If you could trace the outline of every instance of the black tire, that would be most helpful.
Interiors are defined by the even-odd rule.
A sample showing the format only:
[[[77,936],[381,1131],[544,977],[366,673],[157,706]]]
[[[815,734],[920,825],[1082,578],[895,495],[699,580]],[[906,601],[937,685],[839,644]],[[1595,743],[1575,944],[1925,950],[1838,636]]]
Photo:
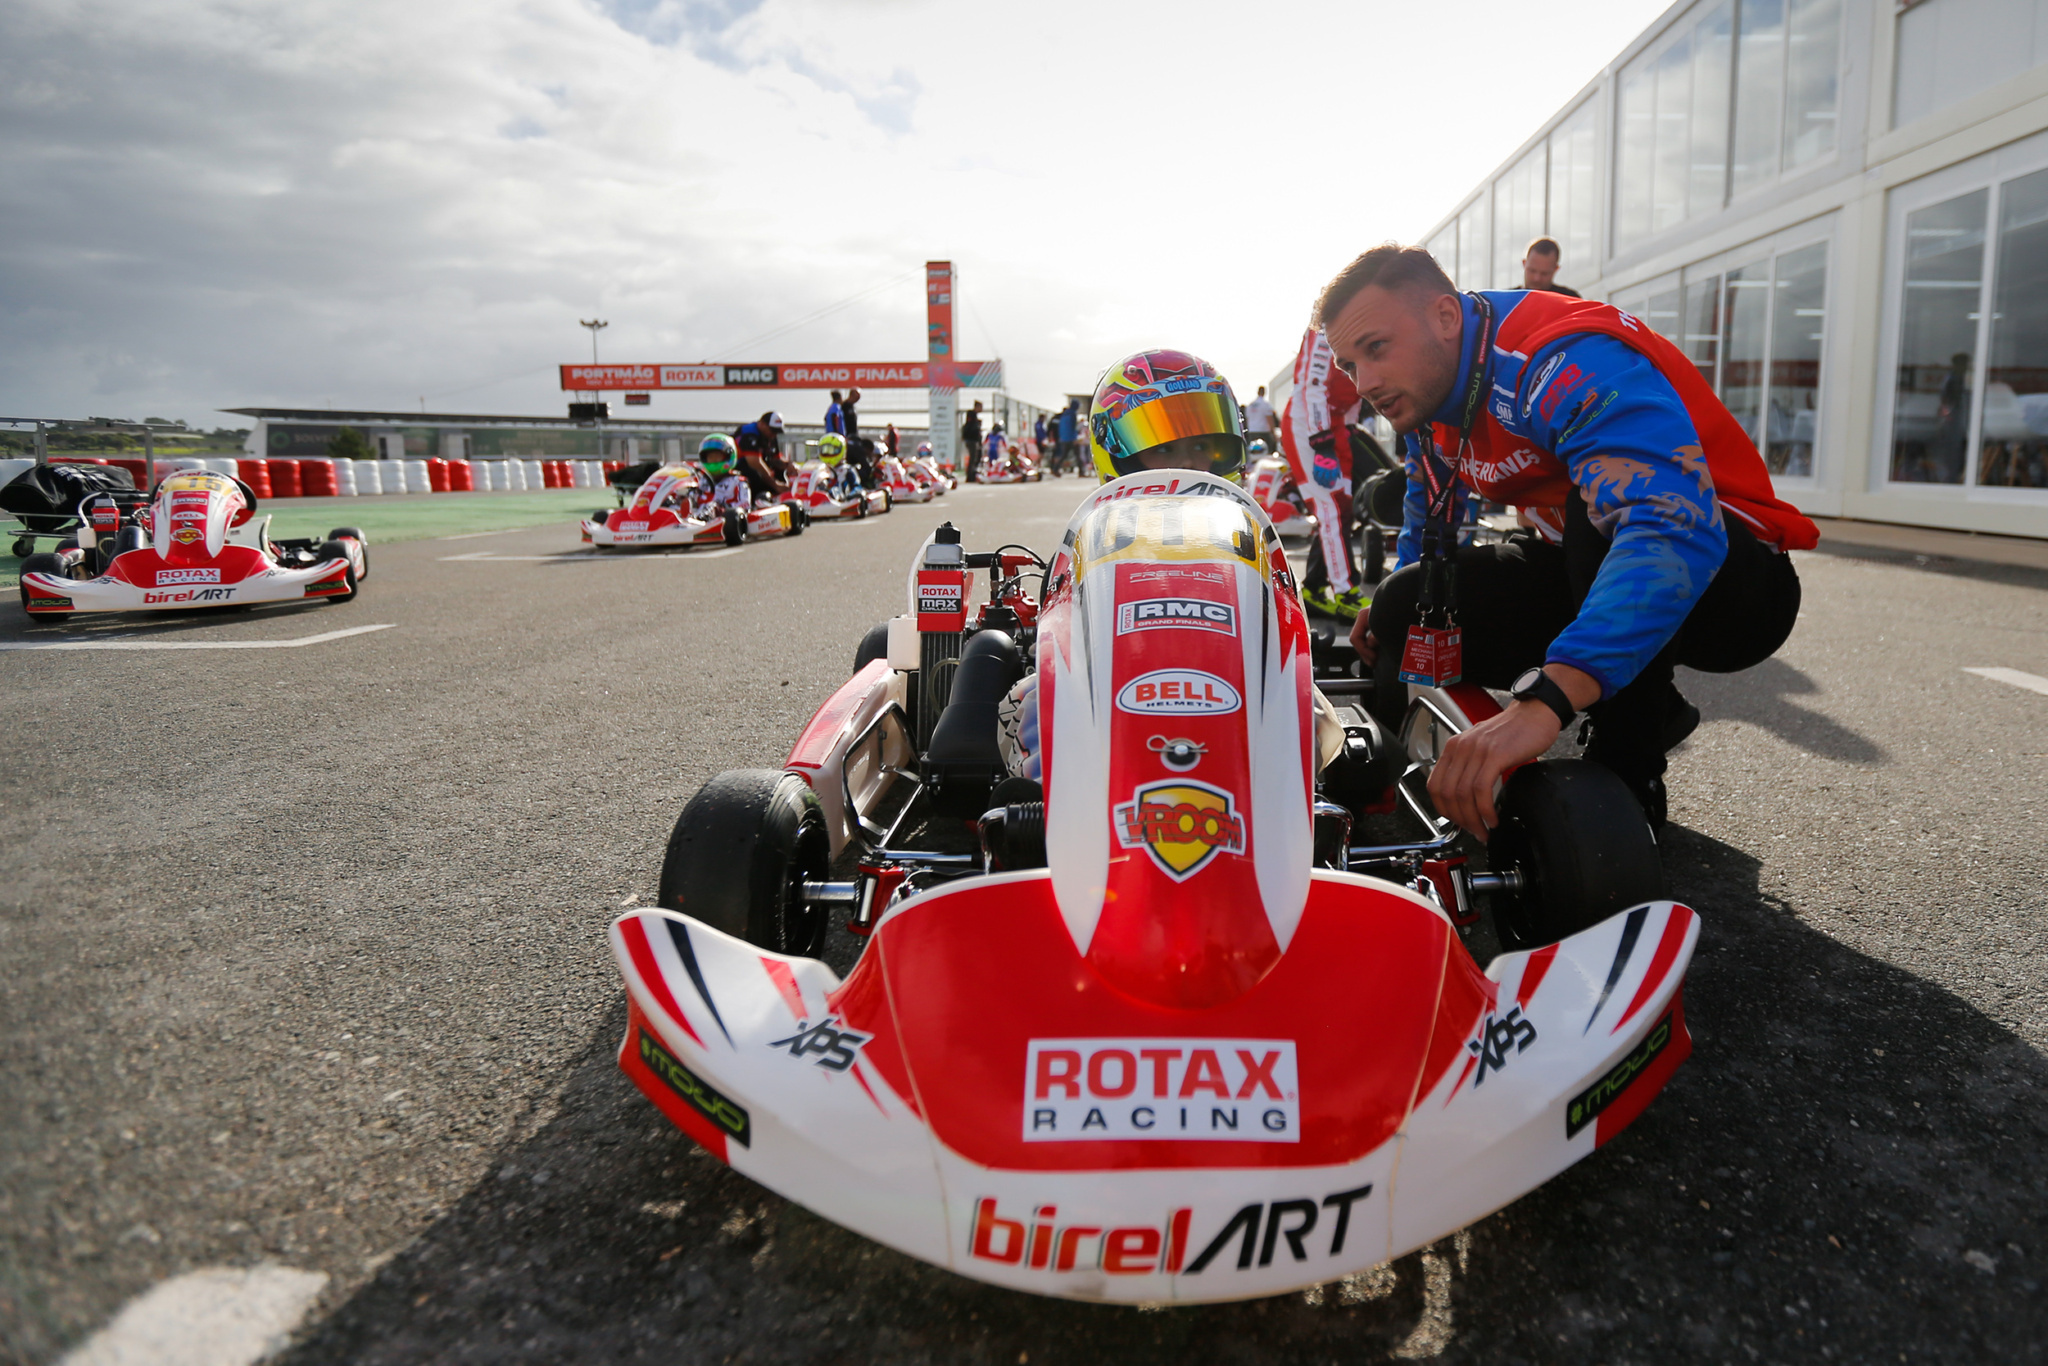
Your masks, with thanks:
[[[831,849],[820,804],[804,779],[777,770],[734,770],[714,777],[686,805],[671,836],[660,874],[657,903],[767,949],[800,956],[814,956],[822,949],[829,926],[829,911],[805,904],[801,882],[827,878]]]
[[[17,538],[12,548],[14,556],[25,558],[35,553],[35,537],[25,535]]]
[[[858,673],[870,663],[877,659],[887,658],[888,652],[889,621],[885,620],[868,629],[857,648],[854,664],[854,673]]]
[[[361,529],[353,527],[341,527],[330,530],[327,534],[328,540],[338,540],[345,537],[354,539],[362,548],[362,568],[356,577],[360,580],[366,580],[369,572],[368,541]]]
[[[21,574],[40,573],[67,578],[71,577],[71,572],[63,557],[54,553],[29,554],[18,567]],[[34,614],[37,618],[51,619],[62,619],[70,616],[69,612],[41,612]],[[19,596],[26,613],[29,593],[24,581],[18,585]]]
[[[880,511],[886,513],[893,509],[894,501],[893,496],[889,490],[885,488],[881,490],[883,494],[882,505]]]
[[[1363,539],[1362,574],[1363,581],[1368,584],[1377,584],[1385,575],[1385,533],[1379,525],[1370,525],[1365,528]]]
[[[736,547],[744,543],[747,535],[747,516],[736,509],[727,508],[723,520],[723,540],[726,547]]]
[[[1384,471],[1368,481],[1363,501],[1366,514],[1372,521],[1388,526],[1397,526],[1403,523],[1407,486],[1405,470],[1394,469]]]
[[[1601,765],[1577,759],[1537,762],[1518,770],[1508,781],[1499,806],[1501,820],[1489,843],[1494,871],[1518,870],[1524,880],[1521,891],[1492,897],[1497,933],[1505,949],[1520,950],[1551,944],[1594,925],[1625,909],[1667,896],[1667,885],[1655,839],[1639,804],[1619,777]]]
[[[352,601],[358,591],[358,576],[349,555],[348,548],[339,540],[327,540],[320,545],[315,553],[316,562],[323,563],[338,559],[349,565],[346,575],[348,590],[345,594],[334,595],[324,600],[337,604]]]
[[[789,525],[786,534],[793,537],[802,534],[808,524],[808,510],[796,502],[788,502],[783,505],[787,508]]]

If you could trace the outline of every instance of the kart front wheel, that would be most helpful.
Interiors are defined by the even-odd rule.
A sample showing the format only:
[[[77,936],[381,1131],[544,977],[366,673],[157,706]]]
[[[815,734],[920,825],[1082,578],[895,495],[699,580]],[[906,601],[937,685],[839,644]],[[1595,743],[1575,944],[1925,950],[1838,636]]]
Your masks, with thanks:
[[[351,601],[357,595],[359,578],[347,546],[338,540],[326,540],[315,553],[316,562],[326,562],[338,559],[348,565],[345,575],[348,591],[343,594],[337,594],[325,600],[337,604]]]
[[[1500,822],[1488,845],[1495,873],[1519,873],[1519,890],[1497,893],[1492,897],[1496,929],[1504,948],[1517,951],[1555,943],[1631,907],[1666,897],[1666,881],[1656,843],[1641,807],[1622,780],[1606,767],[1582,759],[1531,763],[1510,776],[1499,804]]]
[[[19,585],[20,597],[25,612],[27,608],[30,594],[25,577],[29,573],[38,573],[60,578],[72,578],[70,567],[62,555],[47,552],[26,556],[21,563],[18,570],[23,577]],[[69,612],[43,611],[34,615],[45,618],[60,618],[70,616]]]
[[[706,784],[687,804],[671,836],[660,875],[657,903],[766,949],[811,957],[822,949],[829,926],[829,910],[807,903],[803,883],[826,880],[830,861],[830,845],[819,800],[800,776],[776,770],[739,770],[723,773]]]
[[[357,576],[359,580],[367,579],[369,570],[367,550],[368,539],[358,527],[340,527],[329,531],[326,538],[332,542],[348,538],[355,540],[361,548],[361,568]]]

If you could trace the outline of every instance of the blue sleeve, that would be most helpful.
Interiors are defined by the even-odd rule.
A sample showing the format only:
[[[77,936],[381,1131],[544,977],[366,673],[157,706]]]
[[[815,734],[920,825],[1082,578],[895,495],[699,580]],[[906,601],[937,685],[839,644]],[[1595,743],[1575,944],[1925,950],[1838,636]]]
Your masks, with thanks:
[[[1613,542],[1575,619],[1551,644],[1545,661],[1569,665],[1594,676],[1607,698],[1631,682],[1674,636],[1724,561],[1728,545],[1698,433],[1679,395],[1648,358],[1614,338],[1580,333],[1532,355],[1523,373],[1534,378],[1550,373],[1543,391],[1517,396],[1533,443],[1558,455],[1588,507],[1591,522]],[[1558,366],[1547,362],[1562,351]]]
[[[1427,513],[1427,484],[1423,476],[1421,450],[1418,437],[1411,435],[1403,439],[1402,447],[1407,481],[1403,507],[1403,524],[1396,546],[1396,569],[1419,560],[1422,531]],[[1462,482],[1454,487],[1450,512],[1453,525],[1457,525],[1466,501],[1466,491]]]

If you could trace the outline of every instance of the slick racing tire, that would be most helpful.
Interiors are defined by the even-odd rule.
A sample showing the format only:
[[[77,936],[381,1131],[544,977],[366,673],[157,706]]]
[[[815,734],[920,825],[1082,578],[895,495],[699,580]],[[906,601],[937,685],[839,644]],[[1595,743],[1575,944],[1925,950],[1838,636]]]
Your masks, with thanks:
[[[352,601],[358,590],[358,576],[350,557],[348,547],[340,541],[330,539],[322,543],[315,552],[316,562],[322,563],[338,559],[344,561],[349,566],[346,572],[347,592],[330,597],[325,600],[337,604]]]
[[[63,556],[53,553],[42,553],[26,556],[18,567],[21,574],[38,573],[65,578],[71,577],[70,569]],[[46,619],[62,619],[72,614],[65,612],[41,612],[33,615]],[[29,591],[24,581],[19,587],[20,600],[26,613],[29,596]]]
[[[789,523],[787,535],[792,537],[802,534],[809,521],[807,510],[800,504],[793,502],[786,502],[783,506],[787,509]]]
[[[670,838],[660,875],[657,903],[763,948],[799,956],[814,956],[822,949],[829,926],[829,910],[807,905],[802,883],[827,878],[831,848],[819,800],[800,776],[776,770],[734,770],[713,778],[687,803]]]
[[[745,541],[747,533],[747,519],[745,514],[733,508],[727,508],[723,518],[723,542],[728,547],[737,547]]]
[[[327,539],[333,541],[348,538],[355,540],[361,549],[362,567],[357,576],[359,580],[366,580],[369,572],[367,548],[368,544],[367,538],[359,528],[351,527],[341,527],[330,530],[327,534]]]
[[[1494,872],[1519,871],[1523,882],[1519,892],[1495,894],[1492,900],[1497,933],[1505,949],[1523,950],[1555,943],[1629,908],[1667,896],[1665,876],[1655,839],[1638,802],[1620,778],[1607,768],[1581,759],[1536,762],[1510,776],[1499,804],[1500,823],[1488,843]]]
[[[889,621],[885,620],[872,627],[865,633],[857,649],[853,672],[857,674],[874,660],[887,658],[888,652]]]

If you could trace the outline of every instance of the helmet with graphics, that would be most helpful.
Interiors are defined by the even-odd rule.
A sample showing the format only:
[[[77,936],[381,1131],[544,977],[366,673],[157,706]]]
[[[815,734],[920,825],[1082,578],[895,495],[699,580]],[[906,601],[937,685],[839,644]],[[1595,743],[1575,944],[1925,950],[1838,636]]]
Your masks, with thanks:
[[[722,433],[714,433],[704,438],[698,450],[698,461],[706,473],[716,478],[723,477],[731,472],[738,459],[737,447],[732,438]]]
[[[932,444],[928,441],[920,443],[916,450],[916,457],[920,459],[932,457],[933,451]]]
[[[837,467],[845,457],[847,449],[846,441],[843,435],[836,433],[826,433],[818,442],[818,456],[827,466]]]
[[[1246,460],[1247,465],[1255,464],[1269,454],[1269,448],[1267,442],[1259,438],[1254,438],[1247,443]]]
[[[1111,365],[1097,384],[1090,419],[1090,449],[1102,481],[1154,469],[1189,469],[1240,480],[1246,458],[1241,414],[1230,386],[1211,364],[1187,353],[1166,348],[1139,352]]]

